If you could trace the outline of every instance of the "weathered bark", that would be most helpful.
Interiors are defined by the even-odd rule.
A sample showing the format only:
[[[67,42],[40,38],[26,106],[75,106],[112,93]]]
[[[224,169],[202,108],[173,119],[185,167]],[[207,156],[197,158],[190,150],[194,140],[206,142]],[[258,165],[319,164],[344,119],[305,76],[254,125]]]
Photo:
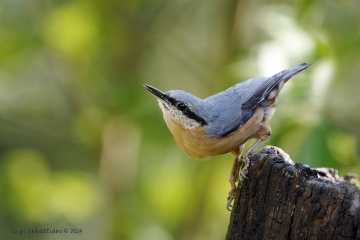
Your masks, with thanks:
[[[266,147],[254,154],[248,169],[247,178],[241,180],[240,186],[237,191],[237,197],[234,204],[227,233],[226,240],[255,239],[274,239],[278,240],[285,239],[360,239],[360,191],[354,184],[355,180],[351,175],[344,180],[337,175],[337,171],[332,169],[312,169],[305,165],[293,163],[287,154],[275,147]]]

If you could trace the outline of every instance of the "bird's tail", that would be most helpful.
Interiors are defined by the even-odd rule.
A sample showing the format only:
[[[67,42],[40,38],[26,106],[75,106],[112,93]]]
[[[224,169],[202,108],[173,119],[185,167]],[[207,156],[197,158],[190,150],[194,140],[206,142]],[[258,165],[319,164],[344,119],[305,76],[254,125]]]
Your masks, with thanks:
[[[285,80],[285,82],[287,81],[293,76],[307,68],[313,64],[303,63],[302,63],[290,69],[285,70],[279,73],[280,77],[281,75],[281,80]]]

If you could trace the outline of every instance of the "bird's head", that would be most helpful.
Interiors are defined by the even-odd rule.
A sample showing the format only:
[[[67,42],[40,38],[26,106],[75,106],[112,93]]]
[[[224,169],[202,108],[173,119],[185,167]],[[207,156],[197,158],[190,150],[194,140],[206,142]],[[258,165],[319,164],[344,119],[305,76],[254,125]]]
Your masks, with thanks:
[[[143,86],[158,99],[159,105],[163,113],[164,118],[169,128],[170,128],[168,121],[172,121],[177,124],[178,124],[187,129],[191,129],[195,127],[203,126],[207,125],[206,118],[206,114],[205,105],[202,99],[198,98],[187,92],[179,90],[172,90],[165,92],[163,92],[149,85],[145,84]]]

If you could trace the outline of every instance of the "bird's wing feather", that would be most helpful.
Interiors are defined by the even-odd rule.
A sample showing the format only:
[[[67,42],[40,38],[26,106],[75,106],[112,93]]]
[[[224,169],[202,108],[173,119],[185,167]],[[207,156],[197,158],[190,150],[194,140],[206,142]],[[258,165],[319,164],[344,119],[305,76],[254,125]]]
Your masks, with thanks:
[[[258,87],[254,86],[252,94],[248,94],[249,97],[243,102],[242,107],[242,121],[246,122],[252,116],[256,109],[259,104],[266,104],[265,102],[268,96],[273,89],[279,82],[283,81],[287,82],[290,78],[311,65],[312,64],[302,63],[290,69],[284,70],[268,78]]]
[[[211,104],[211,111],[209,122],[208,134],[214,137],[219,138],[227,137],[235,132],[240,127],[249,120],[254,113],[257,107],[261,104],[263,104],[267,97],[275,86],[281,81],[286,81],[296,74],[310,66],[310,64],[303,63],[291,69],[288,69],[278,73],[268,78],[262,77],[250,79],[235,85],[224,91],[203,100],[208,104]]]

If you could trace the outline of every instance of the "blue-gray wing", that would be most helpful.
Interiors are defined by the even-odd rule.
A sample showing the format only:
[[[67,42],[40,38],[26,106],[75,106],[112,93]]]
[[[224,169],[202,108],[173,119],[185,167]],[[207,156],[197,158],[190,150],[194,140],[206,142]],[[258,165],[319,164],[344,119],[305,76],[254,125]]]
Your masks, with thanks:
[[[217,138],[222,138],[230,135],[250,119],[259,105],[265,106],[267,97],[275,86],[281,81],[286,81],[296,74],[310,66],[310,64],[303,63],[291,69],[288,69],[278,73],[268,78],[262,77],[250,79],[235,85],[224,91],[204,99],[205,103],[209,106],[208,121],[209,126],[207,134]]]

